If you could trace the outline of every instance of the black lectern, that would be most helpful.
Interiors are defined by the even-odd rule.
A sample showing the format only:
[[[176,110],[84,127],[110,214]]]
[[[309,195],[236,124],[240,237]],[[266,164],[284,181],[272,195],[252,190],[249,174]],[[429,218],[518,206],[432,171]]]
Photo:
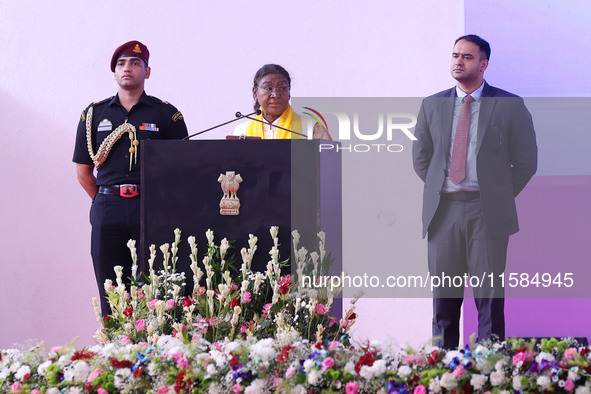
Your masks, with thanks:
[[[185,271],[190,283],[191,275],[187,236],[196,236],[200,257],[207,251],[205,232],[209,229],[214,231],[217,245],[222,238],[236,241],[234,253],[240,265],[240,249],[248,245],[248,233],[258,236],[258,247],[252,266],[253,270],[264,271],[270,257],[268,253],[273,245],[269,231],[271,226],[279,226],[280,253],[282,261],[292,256],[291,230],[296,229],[301,233],[301,244],[311,251],[318,249],[317,232],[323,230],[327,235],[326,250],[331,253],[337,267],[341,267],[341,153],[333,147],[339,143],[321,140],[146,140],[140,145],[141,155],[141,264],[146,264],[148,247],[152,244],[159,246],[174,239],[173,230],[178,227],[182,230],[182,241],[179,253],[178,271]],[[219,177],[232,171],[241,178],[236,195],[240,202],[239,215],[221,215],[220,202],[224,196]],[[187,290],[191,292],[192,284],[187,283]],[[159,256],[155,262],[162,264]]]

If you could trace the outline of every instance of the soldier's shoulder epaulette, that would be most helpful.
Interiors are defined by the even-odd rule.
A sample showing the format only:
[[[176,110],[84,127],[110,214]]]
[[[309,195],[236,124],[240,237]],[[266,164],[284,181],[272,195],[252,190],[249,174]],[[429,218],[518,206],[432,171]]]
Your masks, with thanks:
[[[148,95],[149,99],[150,97],[151,99],[156,101],[156,102],[169,105],[170,103],[166,101],[160,99],[154,96]]]
[[[113,99],[114,97],[115,96],[110,96],[112,97],[109,97],[105,99],[98,101],[92,103],[91,105],[95,105],[102,104]]]

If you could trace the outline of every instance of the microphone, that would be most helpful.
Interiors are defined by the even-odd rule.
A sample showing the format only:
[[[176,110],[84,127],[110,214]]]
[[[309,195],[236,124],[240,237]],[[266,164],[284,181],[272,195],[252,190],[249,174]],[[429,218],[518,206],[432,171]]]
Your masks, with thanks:
[[[243,115],[239,112],[235,113],[236,118],[218,125],[209,128],[193,134],[189,135],[188,136],[183,138],[182,140],[187,140],[193,137],[204,133],[220,127],[236,121],[244,117],[248,117],[252,115],[258,115],[262,112],[259,110],[256,111],[247,115]],[[252,119],[254,118],[250,118],[248,119]]]
[[[309,137],[306,135],[280,126],[274,125],[266,121],[261,120],[254,118],[251,117],[254,113],[246,115],[242,115],[239,111],[238,113],[237,111],[236,116],[242,118],[246,118],[265,124],[287,131],[291,133],[299,135],[307,139]],[[256,114],[258,115],[261,113],[259,109]]]

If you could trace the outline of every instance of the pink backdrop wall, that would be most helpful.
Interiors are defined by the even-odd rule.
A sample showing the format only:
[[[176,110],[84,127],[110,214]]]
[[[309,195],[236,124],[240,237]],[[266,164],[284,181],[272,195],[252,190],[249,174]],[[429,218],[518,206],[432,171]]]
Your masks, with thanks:
[[[113,49],[127,40],[138,39],[150,46],[152,75],[146,86],[147,93],[171,101],[182,111],[191,133],[232,118],[235,112],[251,109],[250,87],[253,74],[262,64],[272,62],[284,65],[293,74],[292,96],[353,97],[424,96],[454,85],[447,68],[453,40],[465,32],[464,0],[410,2],[382,0],[369,3],[350,1],[302,1],[289,4],[273,1],[211,3],[182,1],[167,3],[104,1],[100,3],[68,0],[53,4],[28,0],[19,2],[0,2],[0,167],[3,192],[0,196],[0,347],[36,340],[45,340],[49,346],[66,343],[78,336],[78,346],[88,345],[97,327],[90,300],[97,295],[90,256],[88,211],[90,201],[76,181],[72,156],[75,128],[82,109],[91,102],[113,95],[117,89],[108,65]],[[425,299],[361,300],[356,336],[422,344],[430,337],[431,300]],[[529,26],[502,21],[484,21],[472,32],[501,27],[505,31],[528,31]],[[407,252],[415,264],[426,264],[426,246],[419,235]],[[419,201],[422,187],[410,173],[409,200]],[[397,232],[408,231],[403,221],[384,234],[380,242],[386,242]],[[526,68],[531,62],[530,56],[511,46],[510,50]],[[525,1],[518,2],[525,10],[557,4]],[[419,204],[403,214],[416,218],[413,229],[420,220]],[[356,223],[344,213],[345,231],[355,231]],[[345,259],[360,247],[351,241],[344,248]],[[368,226],[378,226],[378,212],[368,212]],[[220,138],[231,133],[231,128],[212,132],[207,138]],[[491,71],[505,67],[500,57],[491,62]],[[493,51],[504,47],[482,33],[493,44]],[[556,14],[543,14],[550,23]],[[584,64],[581,58],[574,58],[575,64]],[[359,262],[345,260],[345,265]],[[572,67],[578,73],[583,67]]]

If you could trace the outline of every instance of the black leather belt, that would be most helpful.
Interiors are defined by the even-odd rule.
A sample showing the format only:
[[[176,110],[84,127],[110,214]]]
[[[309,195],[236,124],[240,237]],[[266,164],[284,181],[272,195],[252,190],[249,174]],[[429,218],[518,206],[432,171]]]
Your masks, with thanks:
[[[131,184],[123,184],[121,185],[104,185],[99,187],[99,193],[104,194],[116,195],[121,197],[130,198],[135,197],[139,195],[140,187],[139,185]]]
[[[453,193],[441,193],[441,201],[452,201],[465,202],[473,200],[480,198],[480,191],[461,191]]]

